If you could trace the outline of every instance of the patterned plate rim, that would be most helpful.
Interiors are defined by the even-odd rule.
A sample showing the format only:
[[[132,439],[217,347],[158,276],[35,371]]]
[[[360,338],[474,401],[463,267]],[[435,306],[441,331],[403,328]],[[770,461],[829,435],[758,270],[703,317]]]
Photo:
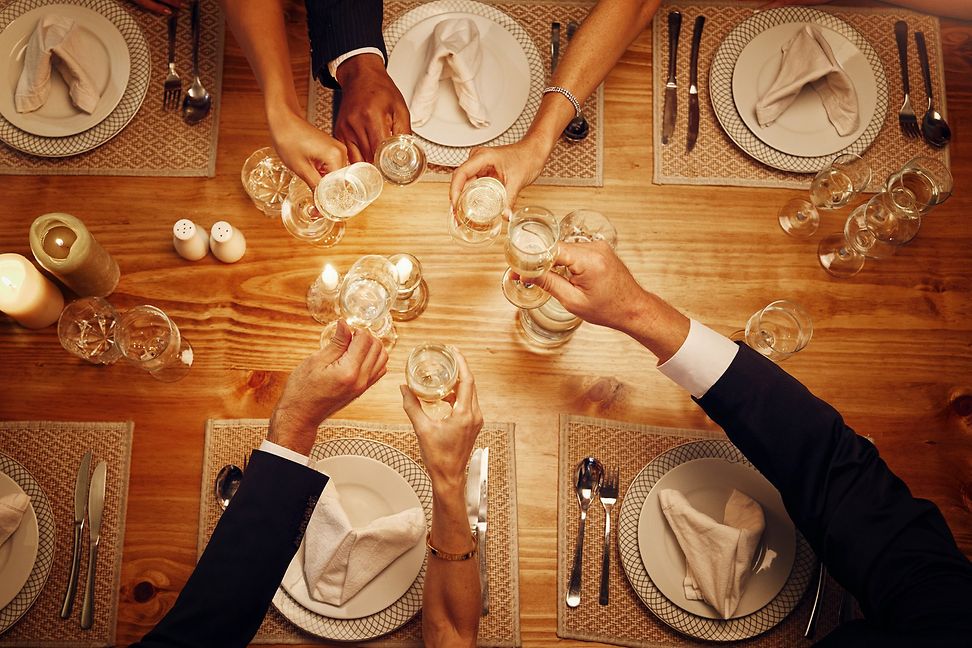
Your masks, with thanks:
[[[389,56],[400,38],[417,23],[430,17],[449,12],[463,12],[476,14],[494,21],[508,31],[518,42],[526,55],[531,72],[530,89],[526,105],[520,115],[508,129],[494,138],[478,146],[496,146],[514,143],[520,140],[531,124],[540,104],[545,77],[543,61],[533,40],[524,28],[512,17],[495,7],[471,0],[434,0],[407,11],[385,28],[384,35]],[[425,149],[430,162],[446,166],[458,166],[466,160],[472,147],[450,147],[435,143],[416,135]]]
[[[805,7],[783,7],[756,13],[740,23],[726,36],[712,60],[709,76],[710,102],[722,128],[737,146],[750,156],[771,167],[785,171],[803,173],[815,173],[837,156],[844,153],[862,153],[871,145],[883,126],[887,115],[889,100],[888,83],[883,64],[871,45],[858,30],[842,19],[830,13]],[[875,110],[866,129],[858,139],[843,149],[825,156],[804,157],[788,154],[773,148],[762,141],[752,132],[739,115],[732,93],[732,75],[738,57],[744,47],[757,34],[768,28],[788,22],[812,22],[836,31],[848,39],[867,58],[875,77],[877,96]]]
[[[112,0],[57,0],[62,4],[74,4],[90,9],[102,15],[116,26],[126,42],[131,60],[131,69],[128,84],[116,108],[98,124],[78,134],[61,137],[48,137],[35,135],[21,130],[0,115],[0,141],[17,150],[36,156],[55,158],[80,154],[102,145],[123,130],[139,110],[146,95],[151,75],[151,57],[147,43],[137,22],[125,9]],[[15,0],[0,10],[0,31],[20,15],[36,8],[50,4],[49,0]]]
[[[816,562],[815,555],[797,529],[796,555],[790,576],[778,595],[765,606],[749,615],[729,620],[710,619],[694,615],[677,606],[662,594],[648,576],[639,551],[637,536],[640,513],[649,492],[659,478],[676,466],[690,460],[704,458],[721,458],[755,468],[731,442],[723,440],[698,440],[676,446],[659,455],[640,471],[630,484],[623,499],[618,521],[617,543],[623,569],[628,581],[646,607],[661,621],[675,630],[691,637],[712,641],[735,641],[759,635],[775,627],[795,608],[807,590]]]
[[[16,482],[30,498],[37,518],[38,528],[38,551],[34,566],[26,583],[13,600],[0,610],[0,635],[8,630],[22,618],[32,606],[46,585],[54,560],[56,541],[56,527],[53,513],[49,500],[41,487],[27,469],[18,461],[0,452],[0,470]]]
[[[385,609],[368,616],[356,619],[336,619],[325,617],[303,607],[279,586],[273,598],[273,604],[290,622],[305,631],[326,639],[345,641],[358,641],[371,639],[394,631],[412,619],[421,609],[425,575],[427,562],[423,562],[423,566],[413,584],[400,599]],[[329,440],[315,445],[311,453],[311,460],[317,461],[326,457],[340,455],[358,455],[378,460],[394,469],[408,481],[418,497],[425,511],[427,524],[431,525],[432,499],[431,483],[425,471],[415,461],[393,446],[366,438],[343,438]]]

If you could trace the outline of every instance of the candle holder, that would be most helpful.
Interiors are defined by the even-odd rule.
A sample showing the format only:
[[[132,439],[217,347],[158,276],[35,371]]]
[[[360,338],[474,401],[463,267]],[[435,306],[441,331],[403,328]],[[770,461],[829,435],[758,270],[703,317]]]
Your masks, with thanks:
[[[121,353],[115,342],[115,333],[118,314],[112,305],[101,297],[88,297],[76,300],[67,305],[62,312],[58,321],[58,338],[63,348],[70,353],[93,364],[109,365],[114,363],[121,357]]]
[[[426,308],[429,300],[429,288],[423,277],[421,265],[417,258],[410,254],[403,253],[394,255],[388,258],[394,264],[398,280],[398,287],[397,296],[391,307],[391,316],[396,321],[410,321],[422,314]]]
[[[531,345],[547,349],[561,346],[567,343],[584,321],[566,310],[560,302],[552,297],[537,309],[518,309],[517,314],[517,328],[523,338]]]
[[[287,195],[281,210],[281,220],[285,228],[294,237],[315,247],[326,248],[334,246],[343,238],[346,227],[344,223],[331,217],[317,206],[314,193],[305,182],[298,177],[294,177],[290,183]]]
[[[94,296],[105,297],[113,292],[119,280],[120,272],[116,262],[93,237],[83,223],[74,216],[64,213],[49,213],[38,217],[31,226],[29,236],[31,249],[39,265],[50,272],[79,296]]]
[[[64,306],[64,301],[60,290],[37,270],[31,262],[21,255],[13,253],[0,254],[0,310],[8,315],[25,328],[37,329],[44,328],[56,322]]]
[[[289,184],[293,175],[271,147],[264,147],[251,154],[244,163],[241,172],[241,181],[244,189],[256,207],[269,217],[275,218],[280,216],[282,204],[287,194]]]
[[[444,345],[427,343],[414,347],[405,364],[406,385],[421,402],[423,409],[431,418],[444,419],[452,412],[452,406],[445,399],[454,393],[458,382],[458,364],[453,348]]]
[[[341,274],[329,263],[324,266],[322,271],[308,289],[306,297],[307,308],[313,318],[318,322],[324,324],[338,320],[341,316],[338,303],[340,292]]]
[[[398,337],[390,313],[391,306],[397,296],[398,288],[397,274],[394,266],[388,258],[378,255],[365,255],[355,262],[341,281],[338,302],[340,316],[353,328],[368,329],[381,340],[386,349],[393,349]],[[321,333],[321,347],[325,346],[333,336],[337,321],[328,324]]]
[[[128,361],[162,382],[175,382],[185,377],[194,362],[193,349],[174,322],[162,310],[150,305],[142,305],[134,308],[123,314],[116,325],[115,342],[124,358]]]

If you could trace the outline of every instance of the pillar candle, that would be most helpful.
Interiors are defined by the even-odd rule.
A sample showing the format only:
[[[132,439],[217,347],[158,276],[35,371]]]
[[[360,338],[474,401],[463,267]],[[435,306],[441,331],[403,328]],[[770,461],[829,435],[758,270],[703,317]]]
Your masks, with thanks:
[[[0,254],[0,310],[6,313],[20,324],[28,328],[39,329],[49,326],[57,321],[64,306],[63,296],[58,288],[38,271],[29,260],[17,253]]]
[[[50,272],[78,295],[104,297],[112,293],[117,285],[120,274],[117,263],[94,238],[80,220],[66,213],[50,213],[37,217],[30,229],[30,245],[36,259],[41,266]]]

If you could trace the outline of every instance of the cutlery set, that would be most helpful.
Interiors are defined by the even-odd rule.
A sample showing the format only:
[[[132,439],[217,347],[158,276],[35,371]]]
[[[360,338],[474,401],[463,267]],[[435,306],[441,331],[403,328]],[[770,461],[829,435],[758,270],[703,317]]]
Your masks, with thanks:
[[[927,100],[927,108],[920,124],[910,101],[910,84],[908,68],[908,26],[904,21],[897,21],[894,28],[899,57],[899,63],[901,71],[904,99],[898,114],[899,125],[904,135],[913,138],[923,137],[928,144],[936,148],[940,148],[946,145],[951,137],[950,129],[940,113],[934,109],[933,95],[930,68],[925,38],[923,32],[915,32],[915,39],[922,71]]]
[[[662,144],[667,145],[674,131],[677,114],[677,81],[676,74],[678,45],[683,15],[677,11],[671,11],[668,16],[669,58],[667,80],[665,86],[663,115]],[[686,153],[691,152],[698,138],[699,120],[698,76],[698,57],[705,17],[699,14],[694,24],[690,55],[690,69],[688,111],[688,126],[686,142]]]
[[[591,504],[597,498],[605,513],[599,594],[599,605],[606,606],[609,602],[609,582],[611,537],[612,533],[611,514],[613,507],[617,504],[619,493],[619,470],[615,468],[606,472],[600,461],[593,457],[585,457],[577,466],[575,471],[574,490],[578,500],[580,515],[575,553],[566,596],[566,605],[572,608],[580,606],[583,563],[583,547],[587,514]]]
[[[191,125],[199,122],[207,116],[212,104],[212,98],[201,82],[199,75],[198,55],[200,36],[199,11],[199,0],[194,0],[191,7],[192,66],[193,80],[181,103],[181,108],[184,121]],[[168,73],[163,84],[163,108],[170,111],[180,108],[179,98],[182,94],[182,80],[175,69],[175,47],[178,19],[178,12],[174,12],[168,20]]]
[[[87,521],[89,539],[87,573],[80,623],[82,629],[91,629],[94,618],[94,593],[96,578],[96,567],[106,488],[107,466],[106,461],[99,461],[91,474],[90,469],[92,454],[89,449],[82,458],[76,480],[74,516],[74,538],[72,558],[65,596],[60,614],[61,618],[66,619],[71,616],[78,586],[84,529]]]

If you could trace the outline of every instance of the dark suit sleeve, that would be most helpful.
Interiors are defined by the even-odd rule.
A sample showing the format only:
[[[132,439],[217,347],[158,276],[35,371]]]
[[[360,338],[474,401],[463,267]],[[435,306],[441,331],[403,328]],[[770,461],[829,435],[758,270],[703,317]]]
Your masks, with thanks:
[[[264,617],[273,596],[300,542],[313,509],[327,481],[326,476],[310,468],[269,453],[254,451],[240,488],[221,518],[196,567],[171,610],[136,646],[141,648],[182,647],[245,646],[254,636]]]
[[[708,415],[725,430],[730,439],[779,490],[790,516],[837,581],[857,597],[867,618],[866,627],[852,623],[827,638],[832,644],[863,645],[852,638],[863,632],[884,646],[882,637],[911,641],[911,645],[969,645],[972,637],[972,566],[957,546],[939,510],[930,501],[914,498],[903,481],[892,473],[870,442],[854,433],[832,407],[809,392],[800,382],[743,344],[729,368],[699,402]]]
[[[339,56],[356,49],[366,47],[378,48],[388,61],[382,32],[383,4],[382,0],[305,0],[313,73],[325,86],[336,89],[341,87],[328,71],[328,63]]]

